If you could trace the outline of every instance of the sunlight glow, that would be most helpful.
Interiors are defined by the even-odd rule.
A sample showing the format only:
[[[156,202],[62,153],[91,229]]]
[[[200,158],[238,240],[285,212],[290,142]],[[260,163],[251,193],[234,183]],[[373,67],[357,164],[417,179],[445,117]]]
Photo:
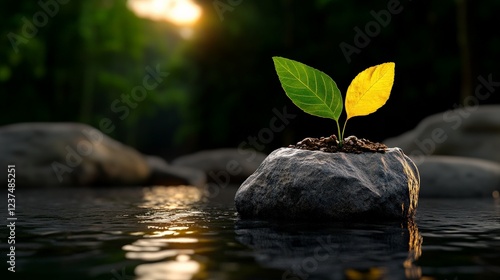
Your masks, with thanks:
[[[165,20],[180,26],[191,26],[197,22],[202,13],[202,8],[191,0],[128,0],[128,6],[137,16],[154,20]]]
[[[135,273],[137,277],[137,280],[164,280],[170,279],[187,280],[192,279],[195,274],[200,270],[200,264],[197,262],[191,259],[189,255],[180,254],[174,259],[176,260],[158,262],[154,263],[147,263],[138,265],[135,269]]]
[[[190,204],[198,202],[202,199],[203,195],[200,189],[194,186],[178,186],[174,187],[156,186],[143,188],[143,197],[144,201],[138,207],[154,210],[167,210],[184,209],[189,208]],[[174,214],[170,216],[166,216],[159,212],[159,217],[153,215],[143,218],[150,218],[144,220],[154,220],[154,222],[160,222],[160,220],[156,218],[163,218],[163,222],[176,218],[180,216],[187,215],[194,213],[193,211],[183,212]]]

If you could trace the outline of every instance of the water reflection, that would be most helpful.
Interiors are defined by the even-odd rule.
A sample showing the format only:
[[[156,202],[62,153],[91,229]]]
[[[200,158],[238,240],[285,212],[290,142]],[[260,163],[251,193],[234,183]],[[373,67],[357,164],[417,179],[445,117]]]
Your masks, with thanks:
[[[261,266],[284,270],[283,279],[315,279],[319,278],[336,279],[386,279],[386,275],[397,279],[420,279],[422,275],[420,267],[416,266],[415,261],[421,256],[422,238],[414,221],[403,224],[383,224],[379,225],[361,224],[334,224],[312,225],[304,224],[284,225],[261,222],[238,221],[235,230],[239,242],[251,248],[255,259]]]
[[[500,255],[500,244],[497,239],[500,234],[500,204],[495,200],[489,199],[472,199],[450,200],[431,199],[421,200],[420,213],[417,221],[425,239],[424,253],[417,263],[423,267],[426,274],[441,275],[440,279],[454,279],[456,275],[460,279],[500,279]]]
[[[193,228],[193,218],[202,215],[201,211],[194,210],[193,204],[198,203],[203,197],[202,192],[197,187],[189,186],[167,187],[158,186],[143,189],[143,202],[137,207],[147,209],[143,215],[136,215],[140,222],[148,225],[146,231],[134,232],[130,235],[141,237],[135,241],[122,247],[127,259],[144,261],[135,268],[136,279],[140,280],[183,279],[190,279],[201,270],[202,265],[192,258],[199,243],[198,230]]]
[[[183,280],[188,280],[192,278],[200,269],[200,265],[198,262],[191,260],[189,255],[179,254],[174,260],[152,263],[142,264],[136,267],[135,272],[138,280]]]
[[[422,271],[420,267],[415,265],[415,261],[419,259],[422,254],[422,245],[423,239],[421,235],[418,230],[417,224],[413,221],[409,221],[407,224],[408,234],[409,239],[408,244],[408,255],[407,259],[403,262],[403,266],[405,270],[405,275],[407,279],[421,279],[422,275]]]
[[[174,187],[154,186],[154,187],[143,188],[143,201],[138,207],[143,208],[154,210],[177,209],[181,208],[183,209],[190,205],[202,200],[203,194],[199,188],[192,186],[178,186]]]
[[[16,229],[16,237],[21,241],[16,248],[17,279],[113,279],[117,280],[152,279],[162,273],[174,279],[226,279],[297,280],[300,273],[306,279],[416,279],[423,274],[419,280],[462,279],[500,280],[500,199],[420,199],[415,228],[410,225],[325,224],[316,226],[300,224],[280,225],[275,223],[240,221],[235,214],[232,188],[223,188],[217,198],[206,202],[197,188],[191,187],[147,188],[149,189],[127,188],[96,189],[80,188],[69,189],[19,190],[19,215],[20,227]],[[5,213],[0,213],[0,218],[6,219]],[[422,246],[421,234],[426,242]],[[176,264],[183,264],[176,270]]]

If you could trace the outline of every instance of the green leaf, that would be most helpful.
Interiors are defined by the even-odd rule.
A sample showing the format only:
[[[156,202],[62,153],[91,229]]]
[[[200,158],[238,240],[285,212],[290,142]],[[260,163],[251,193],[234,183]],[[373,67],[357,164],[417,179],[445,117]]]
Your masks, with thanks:
[[[343,108],[342,96],[335,82],[326,74],[318,70],[299,62],[281,57],[273,57],[275,68],[282,86],[286,94],[292,101],[295,105],[307,113],[315,116],[334,119],[337,123]]]

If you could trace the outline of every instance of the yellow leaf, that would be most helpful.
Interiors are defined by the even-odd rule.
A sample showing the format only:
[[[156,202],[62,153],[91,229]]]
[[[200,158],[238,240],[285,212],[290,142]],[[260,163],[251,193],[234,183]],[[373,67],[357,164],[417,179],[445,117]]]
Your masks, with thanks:
[[[384,105],[388,99],[394,82],[395,64],[396,63],[390,62],[385,63],[368,68],[357,75],[353,80],[347,90],[345,102],[345,107],[348,119],[355,116],[362,116],[370,114],[374,112]]]

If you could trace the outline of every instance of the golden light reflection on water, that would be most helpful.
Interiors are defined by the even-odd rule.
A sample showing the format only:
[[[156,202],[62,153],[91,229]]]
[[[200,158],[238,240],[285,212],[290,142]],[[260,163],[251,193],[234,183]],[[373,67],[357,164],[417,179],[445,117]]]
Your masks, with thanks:
[[[203,197],[203,193],[199,188],[192,186],[178,186],[174,187],[154,186],[154,187],[143,188],[143,203],[139,207],[153,210],[160,209],[175,209],[184,208],[189,205],[200,201]]]
[[[142,264],[136,267],[135,272],[138,280],[169,280],[174,279],[178,280],[191,279],[200,269],[201,265],[197,262],[191,259],[190,255],[180,254],[173,260],[151,263]]]
[[[409,279],[420,279],[422,276],[422,272],[421,267],[417,266],[414,262],[419,259],[422,254],[422,248],[423,238],[419,232],[416,222],[412,220],[408,222],[409,245],[409,249],[408,256],[403,265],[405,269],[405,276]]]
[[[366,272],[359,271],[355,269],[350,268],[346,269],[344,273],[347,279],[350,280],[359,280],[363,279],[372,280],[377,280],[384,279],[386,275],[386,271],[384,268],[378,267],[372,267]]]
[[[180,254],[191,254],[195,251],[191,250],[161,250],[163,251],[151,252],[143,252],[145,251],[137,252],[129,252],[126,254],[126,258],[129,259],[137,260],[150,261],[156,261],[163,260],[170,257],[175,257],[179,255]]]
[[[406,228],[408,231],[408,253],[407,258],[403,261],[403,266],[406,279],[432,280],[430,278],[423,276],[421,267],[416,265],[415,261],[419,259],[422,254],[422,243],[423,239],[414,220],[407,221],[407,226],[402,225],[402,228]],[[390,271],[388,267],[371,267],[367,270],[360,270],[352,268],[345,268],[344,273],[347,280],[358,280],[365,279],[376,280],[387,279],[388,275]]]
[[[195,186],[184,186],[170,187],[157,186],[143,189],[143,202],[138,206],[148,211],[143,215],[138,215],[139,222],[148,224],[146,231],[133,232],[129,235],[142,237],[132,243],[122,247],[127,259],[145,261],[135,268],[136,279],[144,280],[163,279],[190,279],[201,270],[202,265],[193,258],[200,240],[197,236],[199,232],[197,227],[193,227],[195,223],[192,218],[203,213],[192,209],[192,204],[199,202],[202,198],[202,192]]]

